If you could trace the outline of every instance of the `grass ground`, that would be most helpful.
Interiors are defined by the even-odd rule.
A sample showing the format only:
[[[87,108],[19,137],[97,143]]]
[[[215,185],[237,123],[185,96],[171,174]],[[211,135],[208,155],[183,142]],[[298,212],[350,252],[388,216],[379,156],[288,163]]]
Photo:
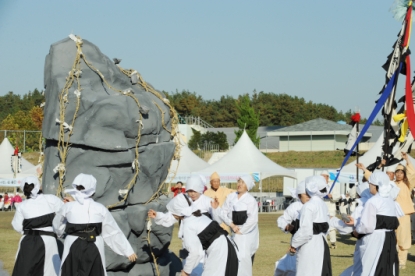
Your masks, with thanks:
[[[272,275],[275,267],[275,262],[285,254],[289,246],[290,239],[290,235],[282,233],[276,226],[276,220],[280,214],[273,213],[271,214],[259,214],[260,246],[255,256],[254,269],[254,276]],[[4,265],[4,269],[11,274],[13,267],[19,239],[20,235],[11,228],[11,221],[15,212],[0,212],[0,260]],[[355,240],[347,236],[342,236],[338,235],[337,249],[331,251],[331,258],[333,269],[333,275],[338,275],[346,268],[352,264]],[[401,271],[400,276],[415,275],[415,246],[412,246],[408,259],[407,269]],[[177,237],[177,232],[178,228],[176,224],[174,231],[170,249],[178,255],[178,252],[181,247],[181,243]]]

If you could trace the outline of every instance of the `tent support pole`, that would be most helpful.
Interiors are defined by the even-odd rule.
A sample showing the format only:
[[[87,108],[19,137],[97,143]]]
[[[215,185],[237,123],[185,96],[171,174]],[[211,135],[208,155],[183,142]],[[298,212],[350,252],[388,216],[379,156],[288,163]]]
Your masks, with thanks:
[[[260,209],[261,214],[263,212],[263,208],[262,203],[263,205],[262,198],[262,177],[261,173],[259,173],[260,177],[260,184],[259,182],[260,190],[260,204],[259,204],[261,208]]]

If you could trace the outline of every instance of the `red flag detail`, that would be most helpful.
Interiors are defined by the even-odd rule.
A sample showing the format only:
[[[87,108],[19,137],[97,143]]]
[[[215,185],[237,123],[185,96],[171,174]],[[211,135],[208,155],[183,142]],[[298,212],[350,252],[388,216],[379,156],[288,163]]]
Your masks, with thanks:
[[[415,120],[414,105],[412,96],[411,75],[410,57],[409,54],[406,58],[406,83],[405,94],[406,112],[409,128],[414,138],[415,136]]]

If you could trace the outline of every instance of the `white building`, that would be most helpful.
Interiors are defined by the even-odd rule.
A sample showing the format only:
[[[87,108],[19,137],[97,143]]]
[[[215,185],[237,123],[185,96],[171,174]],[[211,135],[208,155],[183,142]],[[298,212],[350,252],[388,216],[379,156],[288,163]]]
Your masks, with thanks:
[[[267,137],[272,137],[279,138],[279,152],[288,151],[331,151],[339,149],[344,149],[348,134],[349,134],[352,128],[351,125],[341,124],[325,119],[319,118],[292,126],[281,128],[275,131],[267,132]],[[366,132],[361,142],[362,145],[372,137],[371,133]],[[366,145],[360,150],[366,150],[371,145]],[[362,128],[363,124],[359,127]]]

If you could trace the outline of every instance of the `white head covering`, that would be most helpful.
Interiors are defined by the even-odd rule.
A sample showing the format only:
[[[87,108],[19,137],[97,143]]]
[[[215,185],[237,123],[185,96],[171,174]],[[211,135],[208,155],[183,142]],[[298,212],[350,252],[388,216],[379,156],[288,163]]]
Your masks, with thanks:
[[[320,175],[325,175],[330,176],[329,172],[327,170],[323,170],[325,171],[322,171]]]
[[[24,191],[24,187],[26,183],[30,185],[30,184],[34,184],[34,187],[31,192],[30,198],[35,199],[38,195],[38,193],[40,189],[40,183],[38,178],[34,176],[30,176],[25,178],[24,178],[20,186],[20,188],[22,192]]]
[[[390,166],[386,167],[386,172],[391,172],[395,173],[396,167],[398,166],[395,165]]]
[[[374,171],[376,172],[372,173],[369,179],[369,183],[378,186],[378,192],[381,197],[386,198],[390,197],[392,190],[394,186],[392,185],[388,175],[386,173],[378,171]]]
[[[390,181],[390,186],[391,184],[392,188],[389,195],[390,198],[395,201],[399,193],[400,189],[395,183],[396,182]]]
[[[310,176],[305,179],[305,187],[307,192],[311,197],[313,196],[317,196],[321,198],[322,198],[328,193],[323,193],[319,191],[325,188],[327,189],[328,187],[324,178],[325,177],[319,176]]]
[[[306,192],[306,190],[305,181],[300,181],[302,182],[298,183],[296,191],[297,196],[299,194],[305,194]]]
[[[191,190],[192,190],[201,194],[203,194],[205,187],[206,182],[206,178],[204,176],[200,175],[191,175],[186,182],[186,191]]]
[[[85,199],[90,197],[95,193],[96,187],[96,182],[97,182],[94,176],[82,173],[77,176],[76,177],[73,182],[72,185],[74,189],[66,189],[65,192],[66,193],[70,194],[77,202],[83,205]],[[81,185],[86,189],[79,191],[75,188],[80,185]]]
[[[296,191],[298,190],[291,188],[290,187],[290,192],[293,199],[298,200],[299,199],[297,194]]]
[[[166,206],[167,210],[171,212],[173,214],[179,216],[190,216],[193,212],[191,200],[186,200],[185,195],[183,194],[179,194],[171,200]],[[190,206],[189,204],[190,201]]]
[[[250,175],[243,175],[239,178],[243,180],[247,187],[248,191],[252,189],[255,185],[255,182],[252,176]]]

